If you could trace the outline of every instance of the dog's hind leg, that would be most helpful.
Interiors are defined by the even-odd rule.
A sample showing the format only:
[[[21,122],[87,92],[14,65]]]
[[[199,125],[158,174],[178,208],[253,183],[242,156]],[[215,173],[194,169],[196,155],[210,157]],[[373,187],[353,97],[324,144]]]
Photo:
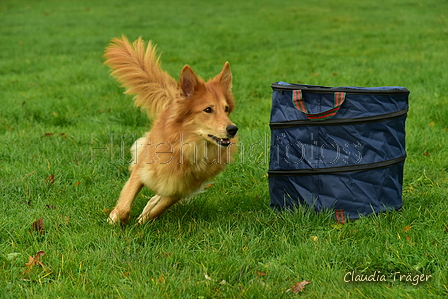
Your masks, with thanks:
[[[142,213],[141,214],[138,218],[138,222],[139,224],[143,224],[148,221],[157,218],[163,214],[166,210],[174,204],[180,200],[176,198],[162,196],[158,195],[154,195],[156,196],[152,197],[145,207]]]
[[[129,220],[130,215],[131,207],[136,197],[144,185],[141,183],[140,178],[137,171],[138,167],[136,166],[132,172],[130,177],[121,191],[120,196],[115,207],[111,213],[110,213],[108,221],[112,224],[119,222],[123,224],[127,224]]]

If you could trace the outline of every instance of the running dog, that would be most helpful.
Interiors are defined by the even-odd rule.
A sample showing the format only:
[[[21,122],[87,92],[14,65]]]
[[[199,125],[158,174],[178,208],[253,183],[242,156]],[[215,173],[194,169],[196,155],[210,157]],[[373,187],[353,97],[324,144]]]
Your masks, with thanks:
[[[236,149],[236,136],[238,128],[229,118],[230,113],[234,110],[235,104],[232,92],[232,75],[229,63],[225,63],[220,74],[206,82],[196,75],[190,66],[185,65],[180,74],[180,78],[177,83],[169,74],[162,70],[155,48],[151,42],[146,46],[141,37],[131,44],[126,37],[112,39],[105,52],[106,63],[112,70],[111,74],[126,88],[125,94],[134,95],[134,104],[144,110],[153,121],[152,129],[135,142],[131,150],[133,158],[130,166],[131,176],[124,186],[115,207],[109,215],[109,223],[114,223],[128,224],[132,204],[143,186],[150,188],[156,195],[151,198],[138,218],[139,224],[158,218],[171,206],[180,200],[193,194],[206,182],[223,170],[231,161]]]

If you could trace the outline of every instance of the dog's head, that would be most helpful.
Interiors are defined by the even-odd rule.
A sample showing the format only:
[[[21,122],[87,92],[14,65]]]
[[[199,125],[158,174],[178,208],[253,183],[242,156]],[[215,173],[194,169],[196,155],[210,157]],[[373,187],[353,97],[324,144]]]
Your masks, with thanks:
[[[232,83],[232,76],[230,68],[230,64],[226,62],[221,72],[215,77],[205,82],[194,73],[190,66],[187,65],[182,69],[178,85],[182,98],[179,103],[178,112],[179,121],[187,125],[198,135],[208,141],[216,144],[222,147],[228,147],[231,143],[230,139],[237,135],[238,127],[230,120],[229,115],[235,107],[233,96],[231,91]]]

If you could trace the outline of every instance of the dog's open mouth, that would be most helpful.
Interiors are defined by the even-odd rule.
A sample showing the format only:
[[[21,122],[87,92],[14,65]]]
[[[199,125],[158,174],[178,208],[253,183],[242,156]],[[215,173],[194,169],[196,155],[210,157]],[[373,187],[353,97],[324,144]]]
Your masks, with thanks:
[[[208,136],[215,141],[218,145],[223,147],[227,147],[231,144],[230,139],[226,138],[219,138],[213,135],[209,134]]]

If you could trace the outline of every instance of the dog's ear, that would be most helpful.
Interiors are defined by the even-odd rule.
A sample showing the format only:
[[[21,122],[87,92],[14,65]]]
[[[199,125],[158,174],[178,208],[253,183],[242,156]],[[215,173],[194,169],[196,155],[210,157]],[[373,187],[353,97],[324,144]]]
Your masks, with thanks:
[[[179,88],[183,93],[184,96],[188,98],[192,95],[194,91],[198,89],[199,85],[199,79],[190,66],[186,65],[185,65],[182,70],[180,76],[179,82],[178,84]]]
[[[232,75],[229,62],[226,62],[224,65],[222,70],[215,78],[223,87],[229,90],[231,89],[232,85]]]

